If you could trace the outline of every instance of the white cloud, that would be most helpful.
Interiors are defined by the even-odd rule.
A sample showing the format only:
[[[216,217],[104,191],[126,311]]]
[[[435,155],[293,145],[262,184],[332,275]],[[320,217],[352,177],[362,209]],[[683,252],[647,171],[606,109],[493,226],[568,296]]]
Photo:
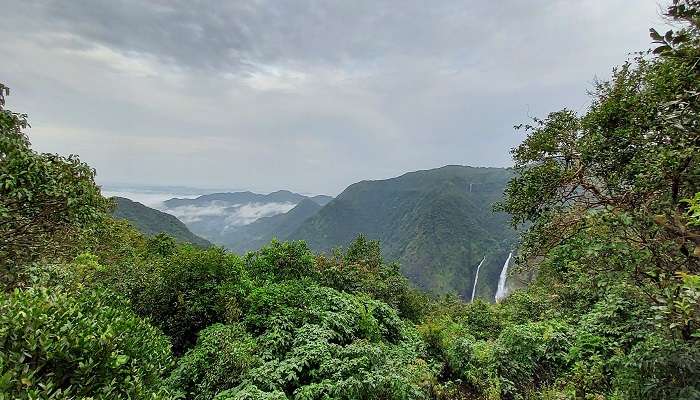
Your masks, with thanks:
[[[241,205],[230,212],[226,216],[227,227],[247,225],[262,217],[267,217],[287,212],[292,209],[295,205],[294,203],[250,203]]]
[[[200,221],[208,217],[227,217],[233,208],[240,206],[238,205],[230,205],[227,203],[214,201],[206,205],[188,205],[169,208],[165,208],[164,211],[174,215],[183,222],[187,224]]]
[[[187,224],[198,222],[214,217],[219,217],[222,219],[221,223],[216,223],[225,229],[249,224],[262,217],[267,217],[287,212],[292,209],[295,205],[294,203],[279,203],[275,202],[267,203],[255,203],[235,204],[219,201],[212,201],[205,205],[187,205],[162,209],[164,211],[176,216],[182,221]]]

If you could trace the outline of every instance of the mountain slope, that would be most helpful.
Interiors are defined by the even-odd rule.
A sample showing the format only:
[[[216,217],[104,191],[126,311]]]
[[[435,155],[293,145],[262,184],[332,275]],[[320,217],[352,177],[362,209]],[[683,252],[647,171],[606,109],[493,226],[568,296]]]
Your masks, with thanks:
[[[468,299],[471,295],[477,264],[486,256],[480,271],[477,296],[493,299],[500,270],[515,239],[515,233],[509,228],[507,215],[491,213],[492,203],[501,198],[506,183],[512,176],[512,171],[498,168],[478,168],[459,166],[448,166],[443,168],[409,173],[396,178],[378,181],[364,181],[352,185],[299,227],[288,239],[305,239],[315,250],[326,251],[338,245],[346,245],[361,232],[371,238],[380,240],[385,257],[400,262],[405,275],[420,287],[439,293],[456,292]]]
[[[256,250],[269,242],[274,238],[286,238],[299,228],[301,224],[320,210],[321,206],[313,199],[304,199],[288,212],[268,217],[263,217],[228,234],[224,239],[224,245],[235,252],[242,253],[252,250]]]
[[[333,197],[325,195],[317,195],[310,198],[310,199],[316,203],[321,206],[324,206],[334,199],[333,198]]]
[[[189,230],[185,224],[172,215],[153,209],[142,204],[123,197],[113,197],[117,205],[113,213],[114,218],[125,219],[135,226],[138,230],[147,235],[154,235],[163,232],[170,235],[180,242],[186,242],[195,244],[201,246],[208,247],[212,245],[209,241],[195,235]]]

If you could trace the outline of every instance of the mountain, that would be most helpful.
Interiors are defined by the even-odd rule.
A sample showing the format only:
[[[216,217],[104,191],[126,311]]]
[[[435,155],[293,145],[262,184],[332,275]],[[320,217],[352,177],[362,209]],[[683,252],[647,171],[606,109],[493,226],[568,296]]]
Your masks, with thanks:
[[[223,245],[236,252],[241,253],[257,249],[268,243],[274,238],[287,238],[300,227],[302,223],[315,214],[322,208],[315,198],[308,198],[303,200],[288,212],[268,217],[263,217],[230,233],[226,238]]]
[[[173,214],[186,224],[191,231],[215,243],[224,245],[239,252],[256,249],[273,237],[281,237],[294,230],[307,218],[331,201],[333,197],[322,195],[310,197],[285,190],[281,190],[267,194],[261,194],[250,192],[216,193],[203,195],[193,199],[176,198],[165,201],[163,211]]]
[[[316,203],[321,206],[324,206],[334,199],[333,198],[333,197],[325,195],[319,195],[309,198]]]
[[[116,207],[112,213],[115,218],[128,220],[132,224],[140,231],[147,235],[154,235],[163,232],[172,236],[178,241],[192,243],[200,246],[207,247],[212,245],[210,242],[194,234],[188,229],[186,225],[174,216],[151,208],[139,203],[123,197],[113,197],[116,203]]]
[[[164,206],[168,208],[174,208],[184,206],[199,206],[211,204],[213,202],[219,202],[231,205],[235,204],[256,203],[292,203],[296,204],[307,197],[303,195],[284,190],[280,190],[269,194],[260,194],[247,191],[243,192],[221,193],[206,194],[193,199],[189,199],[173,198],[164,202]],[[318,196],[323,202],[323,198],[329,196]]]
[[[493,299],[501,269],[515,241],[515,232],[509,227],[507,215],[492,213],[492,204],[501,198],[506,184],[513,175],[512,170],[499,168],[479,168],[460,166],[447,166],[442,168],[408,173],[397,178],[375,181],[363,181],[352,185],[307,220],[285,239],[304,239],[314,250],[325,251],[340,245],[346,245],[361,233],[381,241],[385,258],[401,262],[402,272],[418,286],[436,293],[456,292],[469,300],[471,296],[477,268],[482,260],[476,292],[477,297]]]

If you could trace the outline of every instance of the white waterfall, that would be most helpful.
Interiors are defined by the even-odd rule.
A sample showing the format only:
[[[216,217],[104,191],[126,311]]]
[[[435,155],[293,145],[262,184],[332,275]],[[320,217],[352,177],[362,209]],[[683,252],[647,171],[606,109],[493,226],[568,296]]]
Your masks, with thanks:
[[[510,252],[507,258],[501,271],[497,288],[497,291],[495,295],[495,301],[497,302],[506,296],[506,282],[509,264],[512,256],[512,252]]]
[[[478,280],[479,272],[481,266],[485,260],[485,255],[477,267],[477,269],[471,297],[471,302],[473,302],[474,301],[477,284]]]

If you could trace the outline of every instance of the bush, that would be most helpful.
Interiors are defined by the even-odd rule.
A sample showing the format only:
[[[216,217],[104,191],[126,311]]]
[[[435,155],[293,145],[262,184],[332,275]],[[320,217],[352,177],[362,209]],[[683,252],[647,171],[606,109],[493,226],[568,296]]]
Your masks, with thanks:
[[[266,280],[275,281],[290,279],[296,279],[311,276],[314,271],[314,255],[304,241],[281,242],[274,240],[268,245],[263,247],[257,251],[248,253],[245,258],[246,269],[250,272],[251,276],[262,281]]]
[[[132,281],[135,286],[122,289],[129,295],[136,313],[148,317],[172,339],[174,351],[178,354],[195,344],[197,332],[209,325],[227,321],[227,305],[231,304],[231,299],[225,297],[222,288],[241,282],[245,277],[240,259],[234,254],[227,253],[220,248],[200,249],[193,246],[185,245],[177,248],[167,257],[150,259],[133,269],[121,269],[118,273],[130,276],[140,276],[140,280]]]
[[[17,399],[56,398],[145,398],[151,396],[166,395],[159,388],[161,379],[171,366],[171,354],[169,340],[158,330],[123,307],[118,306],[118,301],[107,292],[88,292],[77,296],[42,288],[33,288],[0,295],[0,392]]]
[[[621,364],[614,379],[614,386],[617,391],[624,393],[628,399],[671,399],[688,400],[700,398],[700,345],[696,342],[686,342],[656,335],[650,335],[646,340],[635,346]]]
[[[224,390],[233,388],[240,384],[244,373],[261,362],[255,354],[256,342],[240,324],[230,325],[215,324],[201,331],[196,346],[190,350],[178,361],[178,365],[170,377],[170,386],[188,399],[212,399],[218,393]]]
[[[244,322],[248,331],[255,335],[262,364],[248,371],[242,384],[226,393],[227,397],[239,399],[274,398],[279,392],[302,399],[332,398],[341,399],[392,399],[419,398],[425,395],[424,385],[429,381],[427,365],[421,358],[422,348],[416,331],[402,321],[394,310],[385,304],[364,295],[353,295],[314,285],[309,281],[289,281],[255,289],[248,299]]]
[[[538,388],[554,381],[556,377],[568,370],[567,355],[573,339],[571,329],[567,324],[556,320],[546,321],[509,326],[504,329],[497,340],[494,357],[501,380],[503,393],[512,395],[531,392]]]
[[[385,263],[381,255],[381,250],[379,242],[375,240],[369,240],[361,233],[349,246],[343,254],[342,249],[335,249],[330,256],[318,256],[314,265],[315,269],[314,273],[308,275],[316,280],[321,285],[350,293],[364,293],[391,306],[397,310],[402,317],[417,322],[424,316],[429,297],[412,286],[404,275],[403,276],[397,263]]]

